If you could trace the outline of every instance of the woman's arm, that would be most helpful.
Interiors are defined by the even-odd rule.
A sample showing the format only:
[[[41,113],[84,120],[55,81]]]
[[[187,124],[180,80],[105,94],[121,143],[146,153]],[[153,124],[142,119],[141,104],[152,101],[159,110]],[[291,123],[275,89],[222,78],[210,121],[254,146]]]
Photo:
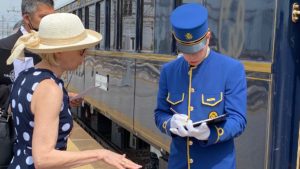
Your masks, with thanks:
[[[84,165],[96,161],[101,160],[120,169],[127,168],[140,168],[140,166],[127,159],[122,155],[104,149],[94,150],[90,150],[79,152],[71,152],[56,150],[55,147],[58,135],[59,117],[60,110],[63,99],[63,93],[59,86],[52,80],[48,79],[42,81],[37,87],[32,97],[31,109],[34,114],[34,127],[32,143],[32,153],[35,166],[37,169],[42,168],[44,169],[49,168],[67,168],[71,167]]]
[[[70,92],[68,92],[68,95],[70,99],[70,102],[69,103],[72,108],[75,107],[77,107],[81,105],[83,101],[83,98],[79,98],[72,100],[71,98],[76,96],[78,93]]]

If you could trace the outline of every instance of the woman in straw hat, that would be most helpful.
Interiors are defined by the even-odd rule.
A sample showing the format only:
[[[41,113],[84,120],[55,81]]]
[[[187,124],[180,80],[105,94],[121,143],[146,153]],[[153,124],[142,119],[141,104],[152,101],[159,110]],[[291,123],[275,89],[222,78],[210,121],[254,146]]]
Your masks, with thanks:
[[[14,148],[14,156],[8,169],[41,168],[66,168],[83,165],[95,161],[102,160],[107,163],[120,169],[129,168],[140,168],[142,167],[125,158],[126,157],[104,149],[83,151],[79,152],[66,152],[68,137],[72,128],[72,117],[69,108],[69,98],[63,82],[60,78],[65,71],[76,69],[82,62],[85,56],[86,49],[92,47],[98,43],[102,38],[101,34],[84,28],[80,20],[76,15],[67,13],[56,13],[45,16],[40,23],[39,32],[32,32],[19,38],[7,63],[11,64],[14,59],[22,59],[24,55],[23,53],[25,48],[30,51],[39,54],[43,60],[34,67],[21,72],[14,83],[11,95],[11,106],[13,114],[16,136],[16,140]]]

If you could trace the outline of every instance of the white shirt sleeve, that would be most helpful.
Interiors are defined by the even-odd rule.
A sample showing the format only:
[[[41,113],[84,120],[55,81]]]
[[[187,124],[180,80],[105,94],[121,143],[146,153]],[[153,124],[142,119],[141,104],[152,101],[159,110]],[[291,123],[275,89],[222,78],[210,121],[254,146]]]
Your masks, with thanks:
[[[25,59],[24,60],[16,59],[14,60],[13,64],[14,68],[14,72],[15,78],[14,80],[16,80],[20,72],[26,69],[30,68],[34,66],[33,59],[32,57],[25,57]]]

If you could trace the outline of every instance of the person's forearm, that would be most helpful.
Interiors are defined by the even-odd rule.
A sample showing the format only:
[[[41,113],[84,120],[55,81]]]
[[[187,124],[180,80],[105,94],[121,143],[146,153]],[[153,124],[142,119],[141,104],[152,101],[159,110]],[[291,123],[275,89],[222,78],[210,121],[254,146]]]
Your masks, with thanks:
[[[46,153],[35,153],[37,154],[33,156],[34,160],[35,168],[39,169],[40,168],[44,169],[57,168],[67,168],[85,165],[95,161],[101,160],[105,152],[106,151],[98,150],[90,150],[78,152],[74,152],[55,150],[50,151],[52,152]]]

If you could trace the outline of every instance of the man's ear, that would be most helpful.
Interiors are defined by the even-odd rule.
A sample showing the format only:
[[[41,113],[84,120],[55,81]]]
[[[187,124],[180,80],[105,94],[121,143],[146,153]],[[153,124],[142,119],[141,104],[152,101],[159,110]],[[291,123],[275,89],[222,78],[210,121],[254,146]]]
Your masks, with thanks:
[[[29,23],[29,14],[24,14],[22,15],[23,21],[27,26]]]
[[[29,16],[30,18],[29,14],[24,14],[22,15],[23,21],[23,25],[28,32],[31,30],[30,25],[30,20]]]
[[[207,34],[207,39],[210,39],[211,37],[211,32],[209,30]]]
[[[211,36],[211,32],[209,31],[208,30],[206,37],[207,35],[206,39],[207,37],[207,44],[209,45],[210,40]]]

